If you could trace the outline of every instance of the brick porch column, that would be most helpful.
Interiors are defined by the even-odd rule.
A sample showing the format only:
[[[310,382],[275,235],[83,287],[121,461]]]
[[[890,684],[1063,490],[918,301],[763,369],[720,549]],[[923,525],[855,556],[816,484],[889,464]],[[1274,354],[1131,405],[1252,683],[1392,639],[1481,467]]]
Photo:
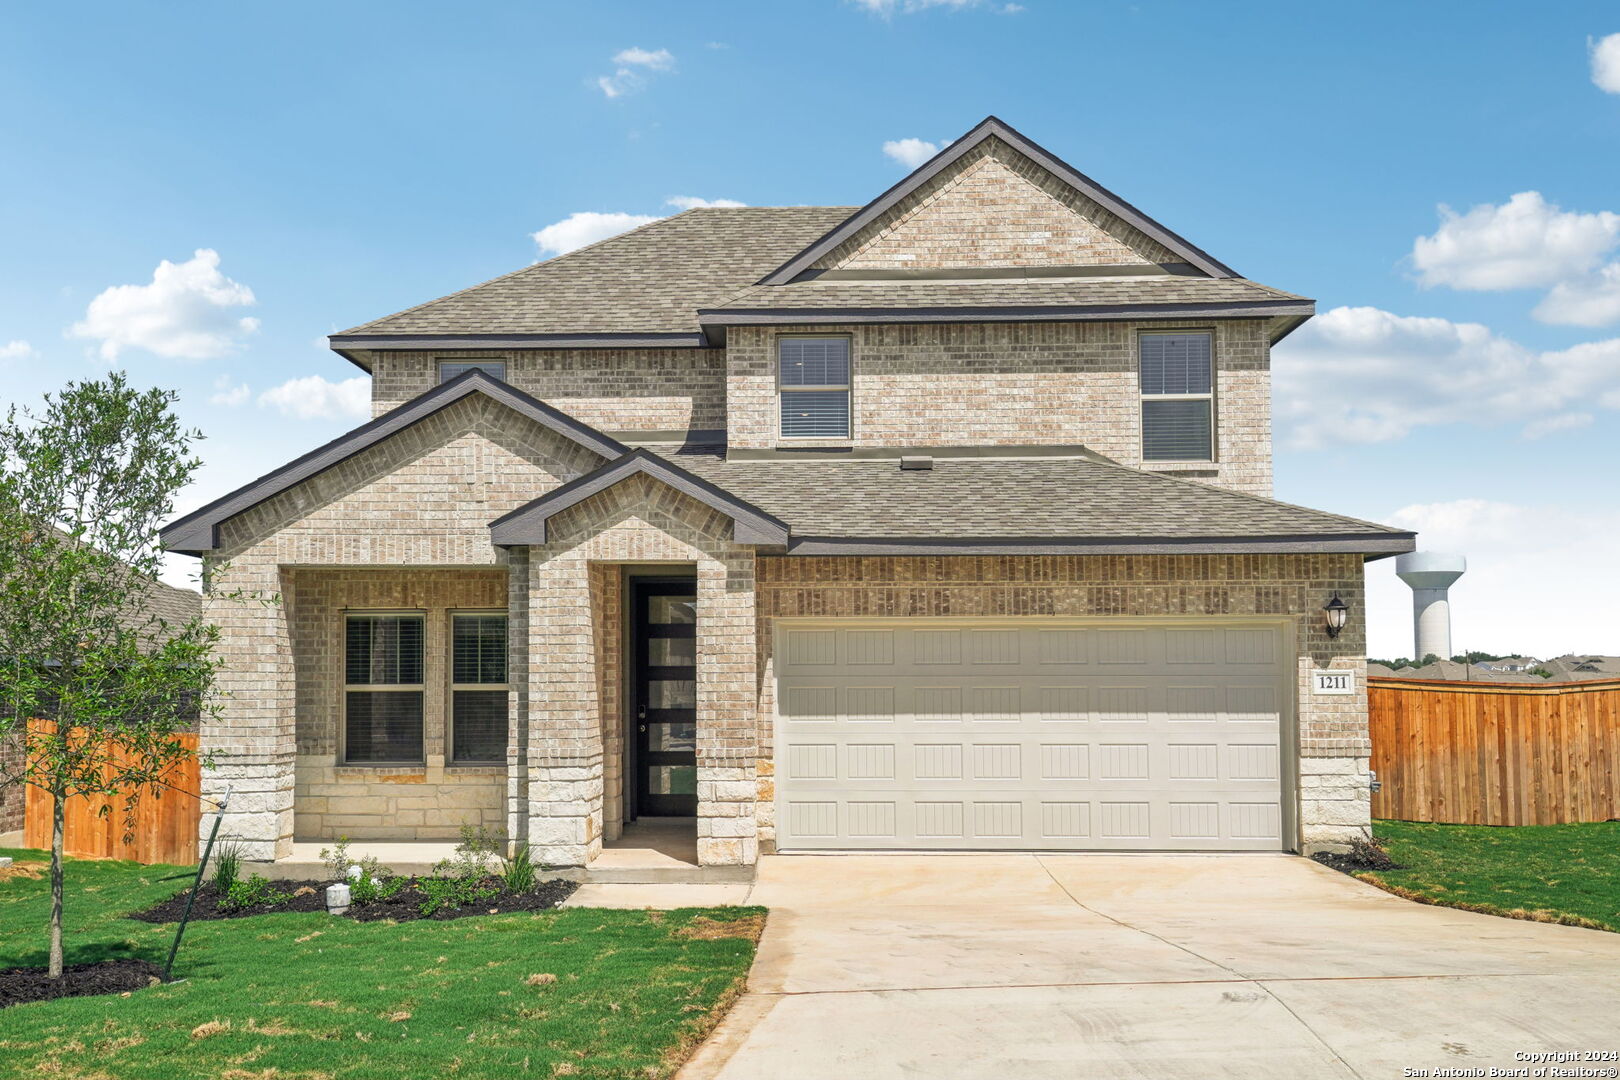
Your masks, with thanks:
[[[556,866],[584,866],[601,851],[603,830],[603,755],[589,562],[573,552],[548,559],[535,548],[528,555],[527,651],[528,725],[528,836],[536,861]]]
[[[200,727],[199,752],[213,755],[214,766],[201,771],[201,793],[207,801],[221,797],[229,788],[231,805],[220,827],[220,838],[242,842],[247,860],[270,861],[291,855],[293,832],[295,721],[294,664],[289,630],[290,612],[296,601],[293,585],[272,564],[234,566],[203,601],[204,616],[221,628],[216,652],[220,662],[215,689],[220,709],[216,717],[204,716]],[[212,826],[211,804],[205,801],[200,830],[204,841]],[[239,591],[253,594],[247,599],[222,598],[219,594]],[[260,602],[280,592],[281,603]]]
[[[757,860],[756,779],[757,743],[756,644],[754,559],[751,552],[737,551],[697,562],[697,856],[701,865],[753,865]]]

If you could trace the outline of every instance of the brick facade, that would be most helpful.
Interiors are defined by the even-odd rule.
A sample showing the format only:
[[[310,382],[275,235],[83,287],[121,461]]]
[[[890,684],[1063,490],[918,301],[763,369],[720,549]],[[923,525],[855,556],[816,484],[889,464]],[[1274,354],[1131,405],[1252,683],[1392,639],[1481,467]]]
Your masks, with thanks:
[[[437,386],[439,360],[494,359],[507,363],[506,382],[591,425],[607,432],[719,430],[725,429],[725,357],[723,349],[665,349],[525,350],[486,350],[475,352],[372,352],[364,355],[373,368],[372,385],[373,415],[379,415]]]
[[[297,568],[286,571],[299,601],[288,613],[296,677],[294,839],[333,839],[343,834],[378,839],[436,839],[457,837],[461,825],[481,825],[497,833],[506,829],[506,761],[488,765],[459,765],[449,762],[449,621],[454,610],[506,610],[508,589],[506,569],[393,569],[381,570]],[[344,613],[367,611],[421,611],[425,616],[423,719],[424,763],[419,769],[342,765]]]
[[[779,440],[775,350],[778,335],[796,333],[841,333],[852,338],[852,438],[835,442],[862,447],[1082,444],[1125,465],[1175,473],[1253,494],[1271,494],[1271,453],[1269,345],[1264,322],[1256,319],[1194,322],[1111,322],[737,327],[728,331],[726,408],[729,446],[749,449],[807,445],[806,440]],[[1217,461],[1204,465],[1163,465],[1142,462],[1137,337],[1143,329],[1215,329]]]
[[[946,169],[813,264],[819,269],[851,269],[868,260],[875,266],[1085,265],[1108,261],[1166,263],[1178,261],[1175,255],[998,138],[988,139],[966,152],[952,169]],[[1111,238],[1108,247],[1098,238],[1082,246],[1039,235],[1042,230],[1025,225],[1004,233],[994,220],[1005,215],[1017,224],[1049,209],[1030,192],[1040,192],[1090,225],[1087,236]],[[903,245],[907,235],[933,240],[938,232],[925,228],[930,208],[952,209],[970,205],[975,212],[969,217],[957,216],[956,226],[963,231],[961,252],[938,249],[911,251],[925,260],[884,260],[883,255],[909,253]],[[1021,241],[1012,253],[1002,244],[985,243],[989,239]],[[986,197],[995,191],[1008,201],[999,206]],[[971,177],[967,189],[962,189],[963,177]],[[1075,227],[1062,228],[1060,238]],[[1123,258],[1121,249],[1135,256]]]

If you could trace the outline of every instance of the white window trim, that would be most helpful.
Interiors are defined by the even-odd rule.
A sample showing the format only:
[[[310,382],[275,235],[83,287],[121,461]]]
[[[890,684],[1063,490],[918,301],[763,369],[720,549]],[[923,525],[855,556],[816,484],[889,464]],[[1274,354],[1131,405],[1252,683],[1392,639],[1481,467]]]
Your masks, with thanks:
[[[350,684],[344,682],[339,691],[338,713],[339,721],[339,743],[338,766],[344,768],[370,768],[393,769],[404,767],[423,767],[426,763],[427,732],[426,683],[411,684],[378,683]],[[347,756],[347,701],[349,692],[375,693],[414,692],[422,694],[422,757],[414,760],[376,761],[350,761]],[[370,618],[381,617],[416,618],[422,620],[422,663],[424,677],[427,670],[427,611],[420,609],[378,609],[345,609],[340,612],[340,625],[342,629],[341,663],[346,676],[347,670],[347,623],[352,618]]]
[[[511,621],[508,609],[453,609],[448,612],[446,672],[448,683],[445,705],[445,766],[456,768],[474,768],[506,765],[505,752],[500,758],[484,760],[462,760],[454,758],[456,716],[455,691],[501,691],[511,694],[510,637]],[[454,683],[454,620],[459,617],[476,617],[480,616],[499,616],[507,620],[508,681],[501,683]],[[511,704],[509,696],[506,716],[509,733],[511,722]]]
[[[1218,376],[1217,351],[1219,342],[1214,328],[1192,327],[1160,330],[1142,330],[1137,332],[1136,369],[1138,377],[1140,458],[1144,468],[1197,465],[1208,466],[1219,462],[1219,432],[1215,390]],[[1150,336],[1185,335],[1206,334],[1210,340],[1210,391],[1202,394],[1148,394],[1142,391],[1141,340]],[[1210,425],[1210,443],[1209,456],[1205,458],[1150,459],[1146,456],[1147,446],[1145,411],[1140,404],[1151,401],[1205,401],[1209,403]]]
[[[853,335],[844,333],[786,333],[775,335],[772,341],[772,363],[776,394],[774,402],[777,440],[800,444],[844,445],[854,441],[855,405],[853,391],[855,368],[855,347]],[[846,384],[783,386],[780,344],[784,339],[839,339],[849,343],[849,376]],[[846,432],[842,435],[789,436],[782,431],[782,414],[785,394],[807,391],[840,391],[848,395],[847,422]]]

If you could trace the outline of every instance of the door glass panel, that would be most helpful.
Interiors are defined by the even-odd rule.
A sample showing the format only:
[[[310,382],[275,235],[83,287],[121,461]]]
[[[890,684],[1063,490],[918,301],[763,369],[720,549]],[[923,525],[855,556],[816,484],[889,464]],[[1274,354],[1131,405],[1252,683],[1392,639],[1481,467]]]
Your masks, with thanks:
[[[648,640],[649,653],[648,662],[650,666],[694,666],[696,659],[696,639],[691,637],[673,638],[655,638]]]
[[[649,793],[655,795],[695,795],[696,766],[654,766],[648,770]]]
[[[695,751],[695,739],[696,727],[695,723],[654,723],[648,725],[648,741],[647,748],[650,752]]]
[[[648,707],[654,709],[686,709],[695,707],[695,680],[653,680],[648,683]]]
[[[669,596],[656,595],[648,598],[648,622],[652,624],[696,624],[695,597]]]

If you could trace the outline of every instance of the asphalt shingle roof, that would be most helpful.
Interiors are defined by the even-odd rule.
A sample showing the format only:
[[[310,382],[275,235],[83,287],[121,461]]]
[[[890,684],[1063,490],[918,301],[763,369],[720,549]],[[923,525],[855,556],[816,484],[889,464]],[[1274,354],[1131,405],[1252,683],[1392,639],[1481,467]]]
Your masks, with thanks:
[[[750,207],[693,209],[439,299],[347,330],[344,334],[439,334],[698,333],[697,310],[716,306],[763,277],[856,211],[854,207]]]
[[[1389,527],[1090,458],[936,458],[930,470],[901,470],[897,459],[727,460],[718,450],[684,451],[660,451],[673,463],[789,524],[794,536],[906,539],[1142,539],[1255,538],[1368,536],[1393,541],[1411,534]]]
[[[925,279],[858,281],[822,278],[766,287],[756,283],[854,213],[853,207],[747,207],[690,210],[439,299],[344,331],[341,336],[700,333],[699,313],[777,309],[1154,305],[1304,301],[1300,297],[1244,279],[1188,276],[1093,278],[1009,277],[972,280]]]

